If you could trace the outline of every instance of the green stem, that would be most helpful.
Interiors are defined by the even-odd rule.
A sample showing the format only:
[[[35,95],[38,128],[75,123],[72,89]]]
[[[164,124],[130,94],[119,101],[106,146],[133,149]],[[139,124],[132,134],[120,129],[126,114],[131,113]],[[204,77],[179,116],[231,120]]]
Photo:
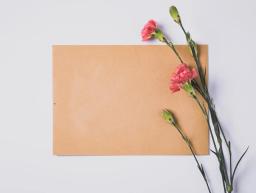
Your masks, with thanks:
[[[199,85],[195,80],[197,89],[208,105],[209,111],[210,109],[211,120],[213,124],[216,138],[219,146],[219,151],[217,146],[212,129],[208,112],[200,102],[197,97],[193,98],[196,100],[206,119],[215,150],[215,154],[217,157],[219,163],[220,171],[222,177],[222,181],[224,190],[224,193],[231,193],[233,188],[232,185],[233,178],[232,171],[232,158],[230,142],[228,143],[224,133],[219,121],[210,96],[206,82],[205,75],[202,68],[198,55],[197,49],[196,49],[194,41],[190,37],[190,36],[186,31],[181,22],[180,26],[187,39],[190,48],[199,74]],[[221,134],[229,151],[229,168],[230,166],[229,177],[228,175],[226,163],[222,145]],[[163,40],[173,51],[176,55],[182,64],[183,61],[174,46],[172,42],[169,42],[164,36]],[[202,166],[198,165],[200,171],[204,178]],[[179,132],[182,131],[178,129]],[[199,162],[196,163],[199,164]]]
[[[210,111],[211,119],[214,127],[215,135],[217,139],[219,147],[219,151],[216,149],[217,154],[220,167],[220,171],[222,176],[223,183],[225,181],[224,187],[229,193],[233,190],[229,191],[231,184],[230,185],[230,180],[228,175],[226,163],[224,154],[222,144],[220,133],[220,131],[228,148],[229,147],[226,138],[218,120],[217,117],[214,107],[212,104],[211,98],[210,98],[207,86],[200,62],[195,45],[194,41],[192,40],[190,36],[186,31],[181,21],[179,24],[182,30],[186,37],[187,41],[192,53],[192,55],[196,64],[199,75],[200,82],[202,86],[202,90],[205,91],[200,93],[204,93],[207,99],[208,107]],[[203,110],[200,103],[197,99],[197,102],[199,105],[203,113],[205,114],[204,108]],[[207,122],[209,120],[209,116],[207,114]],[[208,125],[210,130],[211,127],[209,123]],[[214,138],[212,135],[212,139],[214,142]],[[230,155],[230,160],[231,158],[231,153]],[[199,89],[201,89],[199,85]]]
[[[223,176],[226,183],[226,188],[229,190],[231,185],[231,181],[228,175],[228,170],[227,168],[225,156],[223,150],[221,135],[220,130],[221,132],[219,125],[221,124],[218,121],[216,113],[214,107],[210,102],[209,104],[208,104],[211,116],[211,118],[214,128],[217,139],[219,146],[219,158],[220,168],[222,172],[221,172]],[[230,192],[230,191],[227,192],[231,193]]]
[[[210,131],[210,135],[212,139],[213,144],[215,149],[215,152],[218,153],[217,145],[216,144],[213,133],[212,129],[211,129],[209,117],[208,113],[206,112],[205,111],[203,107],[203,106],[199,100],[197,96],[194,95],[193,97],[199,106],[203,113],[207,122],[209,131]]]
[[[193,156],[195,161],[196,161],[198,168],[205,182],[209,193],[211,193],[210,187],[204,171],[202,164],[200,166],[200,164],[198,160],[194,150],[189,140],[182,131],[177,124],[173,124],[176,128],[188,146]],[[171,48],[181,63],[184,63],[178,52],[175,47],[171,41],[169,41],[164,37],[163,39],[166,44]],[[205,112],[206,114],[206,111]]]
[[[179,25],[181,28],[185,36],[189,47],[192,53],[193,58],[196,64],[197,69],[199,74],[200,81],[202,85],[203,89],[207,90],[207,84],[206,86],[205,76],[202,70],[202,69],[199,58],[198,59],[198,54],[195,49],[193,45],[194,42],[193,41],[190,37],[190,36],[186,31],[181,21],[179,24]]]
[[[217,148],[217,147],[213,134],[210,123],[209,118],[209,116],[207,112],[206,112],[204,107],[199,100],[197,96],[194,95],[193,97],[199,106],[203,113],[206,119],[210,133],[210,135],[212,139],[214,146],[216,154],[220,167],[220,171],[222,178],[223,187],[225,191],[223,192],[226,193],[226,189],[225,182],[229,184],[227,180],[226,166],[224,157],[223,152],[221,147],[219,151]],[[221,171],[223,167],[224,171],[224,175]]]
[[[205,182],[209,193],[211,193],[210,187],[207,179],[205,173],[204,169],[201,163],[201,166],[197,158],[196,154],[190,141],[187,137],[183,132],[179,126],[175,123],[171,124],[176,128],[189,148],[193,156],[195,161],[196,161],[197,166]]]
[[[187,33],[181,21],[180,24],[179,24],[184,34],[187,36]]]
[[[175,47],[171,41],[168,41],[166,37],[164,37],[163,40],[173,51],[176,55],[178,59],[179,59],[181,63],[184,63],[178,52]]]
[[[230,141],[228,142],[225,135],[221,125],[218,118],[213,104],[212,105],[212,100],[211,100],[207,89],[205,92],[201,90],[201,89],[197,84],[196,82],[194,83],[196,88],[199,93],[204,99],[208,103],[210,110],[211,115],[213,119],[214,125],[220,131],[223,138],[227,147],[229,156],[229,180],[228,177],[227,170],[228,170],[226,165],[225,158],[223,151],[222,142],[220,142],[221,146],[220,147],[220,154],[222,158],[221,159],[223,160],[225,169],[224,170],[225,174],[225,178],[229,186],[230,184],[232,189],[233,187],[231,186],[233,186],[231,182],[232,182],[232,156],[231,145]],[[219,136],[220,139],[220,137],[219,132],[217,132]],[[210,125],[209,126],[210,128]]]

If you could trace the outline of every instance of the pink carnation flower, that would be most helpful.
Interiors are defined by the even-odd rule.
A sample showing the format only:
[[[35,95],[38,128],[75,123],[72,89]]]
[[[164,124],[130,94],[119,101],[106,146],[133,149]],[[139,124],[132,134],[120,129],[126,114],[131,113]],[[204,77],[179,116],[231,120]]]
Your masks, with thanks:
[[[149,20],[145,25],[143,28],[141,32],[142,40],[145,41],[146,41],[152,38],[153,37],[153,33],[156,31],[157,27],[157,25],[155,21],[153,20]]]
[[[176,69],[175,73],[173,74],[171,78],[171,82],[170,87],[169,87],[172,92],[176,92],[180,90],[183,86],[185,83],[189,82],[193,79],[197,77],[197,72],[193,67],[192,71],[188,66],[187,64],[180,64]]]

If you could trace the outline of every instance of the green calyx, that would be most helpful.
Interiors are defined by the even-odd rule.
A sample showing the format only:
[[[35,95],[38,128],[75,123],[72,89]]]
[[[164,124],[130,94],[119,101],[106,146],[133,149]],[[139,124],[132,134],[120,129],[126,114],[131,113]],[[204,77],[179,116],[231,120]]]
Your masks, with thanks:
[[[159,29],[156,29],[153,35],[154,37],[155,38],[162,42],[164,41],[164,36],[163,32]]]
[[[183,86],[182,88],[189,94],[192,96],[195,96],[195,92],[194,88],[190,82],[186,82]]]

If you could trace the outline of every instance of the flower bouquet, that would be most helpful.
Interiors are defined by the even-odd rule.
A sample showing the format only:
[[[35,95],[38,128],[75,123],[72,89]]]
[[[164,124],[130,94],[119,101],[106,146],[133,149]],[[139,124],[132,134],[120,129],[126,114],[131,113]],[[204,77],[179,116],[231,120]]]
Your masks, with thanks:
[[[170,15],[174,21],[178,24],[185,36],[188,48],[194,60],[195,68],[191,68],[181,57],[175,46],[166,36],[154,20],[149,20],[143,28],[141,32],[142,39],[145,41],[152,39],[156,39],[170,47],[180,61],[180,64],[170,79],[170,90],[174,93],[183,90],[197,103],[202,112],[202,115],[207,123],[212,144],[211,153],[215,158],[218,163],[220,176],[222,180],[223,192],[226,193],[231,193],[234,189],[234,180],[237,169],[243,158],[248,150],[248,146],[237,162],[233,163],[232,154],[232,142],[226,137],[216,112],[214,103],[207,85],[206,72],[202,66],[199,59],[199,51],[197,45],[189,33],[185,29],[178,11],[175,6],[171,6],[169,10]],[[205,183],[209,193],[212,192],[209,181],[205,168],[200,162],[195,150],[193,146],[193,142],[189,139],[175,118],[175,116],[169,109],[165,109],[162,113],[163,119],[177,130],[191,152],[193,156],[199,171]],[[198,99],[202,97],[202,101]]]

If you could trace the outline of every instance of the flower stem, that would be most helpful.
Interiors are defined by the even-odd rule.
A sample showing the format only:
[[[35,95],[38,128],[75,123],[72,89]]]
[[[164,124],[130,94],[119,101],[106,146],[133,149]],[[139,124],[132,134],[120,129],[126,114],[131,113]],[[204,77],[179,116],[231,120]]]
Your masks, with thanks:
[[[205,118],[207,122],[210,133],[212,140],[215,150],[215,152],[218,152],[217,146],[214,138],[213,132],[210,125],[209,115],[207,111],[206,111],[204,106],[201,103],[196,95],[193,96],[193,97],[199,106],[204,115]]]
[[[198,55],[198,53],[195,42],[191,39],[190,34],[187,32],[186,31],[181,21],[180,20],[179,25],[181,28],[186,38],[187,42],[188,45],[191,51],[193,57],[199,74],[200,82],[203,88],[203,89],[208,90],[205,78],[205,74],[203,72],[202,65],[201,67],[200,61]]]
[[[171,41],[168,41],[166,37],[164,37],[163,40],[173,51],[174,52],[181,63],[184,63],[182,59],[177,51],[175,47]]]
[[[210,187],[205,173],[202,163],[201,165],[198,160],[194,149],[192,145],[192,144],[188,138],[183,132],[179,125],[175,123],[172,123],[172,124],[178,131],[189,148],[193,156],[195,161],[196,161],[197,166],[205,182],[209,193],[211,193]]]
[[[202,66],[201,66],[196,46],[195,42],[192,40],[189,33],[187,33],[181,21],[179,24],[187,40],[188,45],[192,53],[192,55],[196,64],[199,75],[199,79],[200,85],[199,84],[197,89],[201,91],[199,93],[204,95],[203,98],[206,99],[210,113],[212,123],[214,128],[215,136],[216,136],[219,147],[219,149],[217,149],[215,141],[213,135],[210,123],[209,122],[209,116],[207,113],[207,119],[208,125],[212,139],[213,142],[215,147],[216,155],[218,159],[220,170],[220,172],[222,177],[224,192],[226,192],[231,193],[233,189],[231,181],[231,176],[232,175],[228,176],[228,171],[223,150],[221,134],[229,151],[229,158],[230,162],[229,163],[229,167],[232,168],[232,164],[231,148],[226,138],[222,128],[219,121],[213,104],[210,96],[209,93],[205,78],[205,74],[203,74]],[[196,97],[196,100],[202,111],[205,116],[205,111],[202,107],[200,103]],[[229,170],[229,174],[231,173]]]
[[[225,193],[226,193],[226,184],[229,184],[227,180],[228,180],[226,164],[225,163],[225,158],[223,152],[222,147],[220,143],[220,140],[216,140],[219,142],[219,150],[218,150],[215,139],[213,133],[210,123],[209,114],[207,113],[205,113],[205,109],[199,100],[197,96],[193,96],[193,97],[199,106],[203,113],[206,119],[210,133],[211,138],[214,145],[215,153],[216,156],[218,160],[220,168],[221,178],[222,176],[222,181],[224,192]],[[210,111],[211,113],[211,110]],[[215,133],[216,135],[216,132]]]
[[[188,146],[197,164],[197,166],[205,182],[209,193],[211,193],[210,187],[207,179],[205,173],[202,163],[201,166],[198,160],[194,150],[190,141],[189,140],[182,131],[180,127],[177,124],[173,123],[173,125],[178,131]],[[172,42],[167,40],[165,36],[163,39],[163,40],[172,50],[175,54],[181,63],[184,63],[182,59],[176,49]],[[207,113],[206,110],[205,108],[205,113]],[[203,110],[203,107],[202,108]],[[217,151],[217,148],[216,149]]]

